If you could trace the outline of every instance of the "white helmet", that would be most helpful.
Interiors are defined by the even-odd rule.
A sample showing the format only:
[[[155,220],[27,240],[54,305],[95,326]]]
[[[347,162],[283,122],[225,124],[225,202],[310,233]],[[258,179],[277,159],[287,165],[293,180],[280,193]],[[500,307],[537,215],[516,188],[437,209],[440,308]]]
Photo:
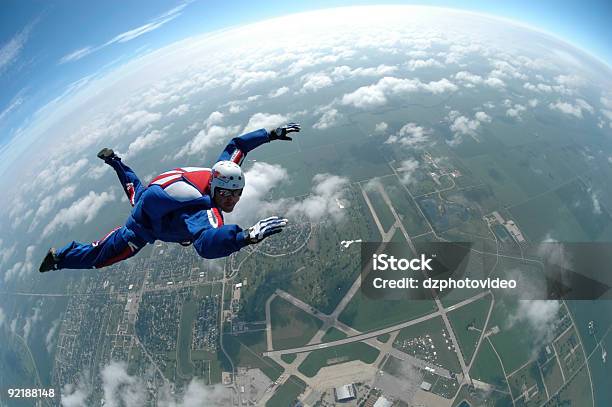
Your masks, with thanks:
[[[210,191],[211,196],[214,196],[215,188],[220,188],[232,190],[243,189],[245,184],[245,178],[240,166],[232,161],[220,161],[212,166],[212,175]]]

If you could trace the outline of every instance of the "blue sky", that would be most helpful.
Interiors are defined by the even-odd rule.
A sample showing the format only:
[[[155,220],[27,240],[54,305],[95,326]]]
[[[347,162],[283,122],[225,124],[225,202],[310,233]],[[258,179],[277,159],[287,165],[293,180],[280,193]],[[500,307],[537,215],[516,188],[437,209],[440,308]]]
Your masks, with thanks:
[[[128,61],[135,56],[192,35],[208,32],[296,12],[338,6],[374,4],[419,4],[457,8],[482,12],[522,22],[549,32],[587,51],[612,66],[609,22],[612,16],[612,1],[547,1],[424,1],[420,2],[382,1],[315,0],[300,2],[275,1],[271,0],[254,2],[242,0],[236,1],[118,1],[96,2],[62,1],[25,1],[5,0],[0,5],[0,113],[0,151],[15,134],[17,129],[32,119],[32,113],[65,91],[67,86],[84,77],[101,72]]]

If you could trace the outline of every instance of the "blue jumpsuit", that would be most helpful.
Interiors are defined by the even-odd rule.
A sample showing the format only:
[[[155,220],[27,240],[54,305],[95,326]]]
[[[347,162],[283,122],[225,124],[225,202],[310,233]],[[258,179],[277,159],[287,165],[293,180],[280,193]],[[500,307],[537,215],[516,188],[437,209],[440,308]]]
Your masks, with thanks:
[[[222,212],[214,206],[209,188],[211,173],[209,168],[192,167],[180,168],[163,173],[154,178],[147,187],[143,186],[133,170],[118,159],[108,162],[116,172],[133,209],[124,226],[112,230],[101,240],[86,244],[74,241],[55,252],[59,259],[58,267],[75,269],[96,268],[105,267],[133,256],[148,243],[152,243],[156,240],[186,244],[192,244],[200,256],[207,258],[225,257],[247,245],[241,228],[237,225],[224,225]],[[217,161],[226,160],[232,161],[240,165],[248,152],[261,145],[270,141],[268,132],[263,128],[232,139],[222,152]]]

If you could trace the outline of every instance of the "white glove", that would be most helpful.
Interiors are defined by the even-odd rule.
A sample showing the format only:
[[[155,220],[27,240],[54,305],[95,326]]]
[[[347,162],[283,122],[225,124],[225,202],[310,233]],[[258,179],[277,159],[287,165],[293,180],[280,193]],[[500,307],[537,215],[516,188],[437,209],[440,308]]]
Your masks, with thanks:
[[[267,237],[276,233],[280,233],[287,224],[288,220],[281,218],[277,216],[273,216],[268,218],[261,220],[247,230],[247,241],[251,244],[260,242]]]
[[[270,140],[283,140],[290,141],[293,139],[286,134],[294,132],[300,132],[301,128],[301,124],[291,122],[285,125],[279,127],[270,131],[269,132],[270,136]]]

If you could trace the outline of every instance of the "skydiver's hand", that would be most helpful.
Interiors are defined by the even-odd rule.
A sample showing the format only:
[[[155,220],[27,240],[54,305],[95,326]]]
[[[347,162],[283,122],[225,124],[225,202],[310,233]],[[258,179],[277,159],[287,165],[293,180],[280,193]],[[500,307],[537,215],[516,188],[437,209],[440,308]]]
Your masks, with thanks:
[[[273,216],[259,221],[254,225],[245,231],[246,236],[245,237],[249,244],[254,244],[260,242],[267,237],[277,233],[280,233],[287,224],[288,220],[281,218],[277,216]]]
[[[287,135],[288,133],[299,132],[301,128],[300,124],[292,122],[285,125],[277,128],[270,131],[270,140],[285,140],[290,141],[293,139]]]

